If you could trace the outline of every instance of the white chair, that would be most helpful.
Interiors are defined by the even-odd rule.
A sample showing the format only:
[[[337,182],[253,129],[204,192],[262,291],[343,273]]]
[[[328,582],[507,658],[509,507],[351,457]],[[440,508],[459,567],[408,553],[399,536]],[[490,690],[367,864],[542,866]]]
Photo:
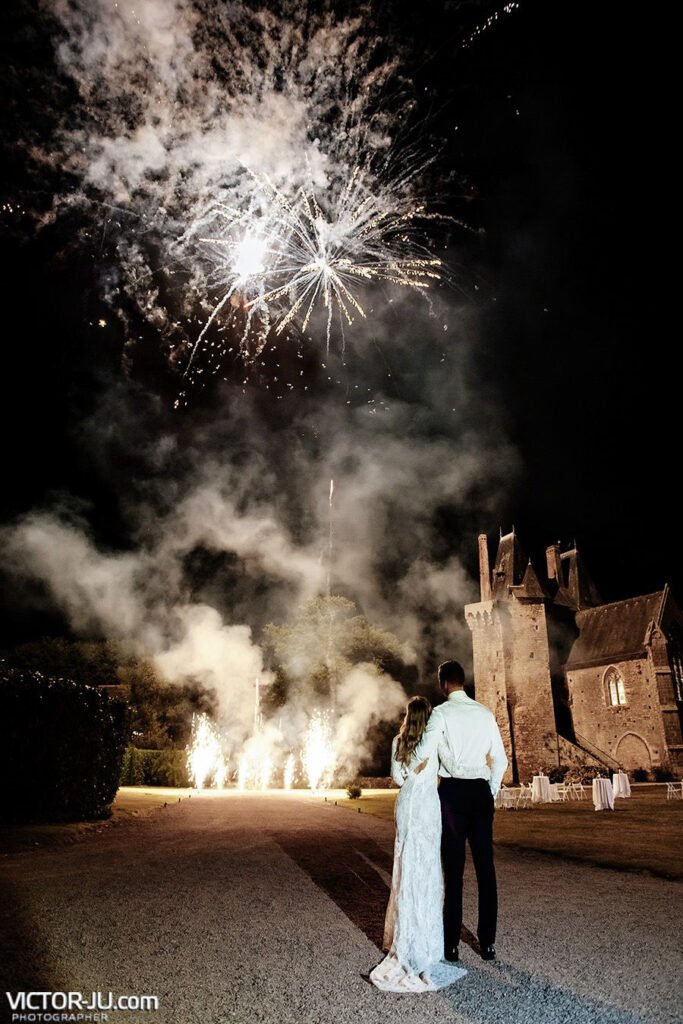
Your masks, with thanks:
[[[516,801],[516,794],[514,790],[506,787],[502,787],[499,794],[500,801],[499,806],[504,810],[514,809]]]
[[[566,784],[562,783],[558,783],[555,788],[555,792],[557,796],[558,801],[566,802],[570,795],[570,786]]]
[[[532,802],[532,784],[528,784],[520,783],[520,788],[516,799],[515,806],[518,808],[531,806]]]
[[[572,783],[572,792],[573,798],[578,800],[582,800],[586,799],[585,790],[583,783],[581,781]]]
[[[667,800],[675,799],[683,799],[683,784],[681,783],[667,782]]]

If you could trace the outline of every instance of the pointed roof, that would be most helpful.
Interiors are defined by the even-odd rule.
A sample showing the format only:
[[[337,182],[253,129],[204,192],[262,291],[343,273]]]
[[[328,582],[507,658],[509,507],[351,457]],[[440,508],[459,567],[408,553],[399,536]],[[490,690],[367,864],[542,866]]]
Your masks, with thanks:
[[[516,599],[524,601],[533,601],[544,600],[549,596],[539,579],[529,558],[528,564],[521,585],[514,588],[514,595]]]
[[[497,555],[492,574],[492,598],[508,598],[510,594],[510,588],[520,586],[524,578],[527,562],[513,527],[512,532],[500,538]]]
[[[645,653],[646,637],[650,623],[654,621],[657,626],[661,623],[669,592],[667,588],[657,592],[578,611],[576,615],[576,624],[579,630],[579,635],[573,645],[566,665],[567,669],[594,664],[602,664],[640,656]]]

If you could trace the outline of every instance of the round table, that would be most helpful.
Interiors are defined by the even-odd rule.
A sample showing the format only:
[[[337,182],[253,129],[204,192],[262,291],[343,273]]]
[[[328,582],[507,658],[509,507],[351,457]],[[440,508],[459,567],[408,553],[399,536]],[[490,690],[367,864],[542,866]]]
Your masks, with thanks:
[[[532,803],[547,803],[552,802],[552,794],[548,777],[544,775],[538,775],[532,777]]]
[[[604,810],[614,810],[614,796],[612,783],[609,779],[603,778],[594,778],[592,785],[592,792],[595,811]]]
[[[623,772],[613,774],[612,779],[614,798],[626,798],[631,796],[631,790],[627,774]]]

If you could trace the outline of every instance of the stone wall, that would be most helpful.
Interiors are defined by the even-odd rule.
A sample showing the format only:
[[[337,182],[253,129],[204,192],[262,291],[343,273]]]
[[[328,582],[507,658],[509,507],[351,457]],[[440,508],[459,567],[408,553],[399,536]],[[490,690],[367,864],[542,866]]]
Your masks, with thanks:
[[[465,607],[466,621],[472,633],[475,698],[494,712],[501,734],[509,764],[504,780],[508,783],[513,781],[514,771],[514,757],[507,704],[504,651],[505,641],[503,635],[501,619],[495,610],[493,600]]]
[[[504,601],[488,601],[466,606],[466,620],[472,632],[474,671],[476,699],[492,709],[496,715],[510,764],[505,780],[519,779],[526,781],[541,768],[549,770],[559,764],[558,742],[555,721],[549,663],[548,631],[543,601],[523,602],[513,599]]]
[[[667,763],[668,759],[655,674],[649,656],[613,663],[623,678],[627,703],[623,706],[610,706],[605,674],[610,665],[603,665],[567,670],[567,680],[575,729],[578,743],[584,736],[595,748],[604,751],[629,771],[640,767],[648,769]]]
[[[505,664],[509,712],[519,780],[528,781],[541,769],[547,771],[558,765],[559,761],[550,669],[550,657],[545,607],[543,602],[523,602],[512,599],[501,606],[500,610],[505,638]]]

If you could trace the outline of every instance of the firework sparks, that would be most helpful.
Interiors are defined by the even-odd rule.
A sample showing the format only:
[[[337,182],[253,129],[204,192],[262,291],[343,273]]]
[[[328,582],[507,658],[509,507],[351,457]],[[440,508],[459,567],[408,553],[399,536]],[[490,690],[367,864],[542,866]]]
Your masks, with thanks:
[[[261,790],[268,790],[273,768],[272,761],[268,754],[265,754],[261,762],[260,769],[260,776],[259,781]]]
[[[237,246],[234,261],[231,268],[238,282],[247,282],[250,278],[263,274],[265,267],[264,263],[266,247],[265,239],[255,234],[247,233]]]
[[[505,3],[500,9],[496,10],[482,22],[476,26],[464,40],[461,45],[466,49],[470,47],[485,33],[495,26],[497,22],[505,16],[511,14],[519,9],[519,3],[515,0]]]
[[[207,0],[172,5],[159,38],[150,29],[152,22],[127,17],[120,5],[58,5],[66,40],[59,48],[60,67],[71,77],[80,97],[76,114],[63,118],[60,154],[51,146],[40,155],[48,167],[58,160],[82,181],[82,188],[61,205],[98,211],[101,253],[117,260],[116,286],[108,287],[105,298],[132,338],[134,319],[153,326],[174,369],[183,371],[188,384],[203,382],[230,361],[240,373],[267,345],[311,331],[329,346],[339,331],[343,350],[348,326],[371,315],[379,287],[405,287],[424,295],[444,271],[435,253],[443,247],[434,226],[445,195],[432,196],[449,175],[426,175],[439,149],[427,135],[401,42],[380,30],[373,16],[343,16],[329,9],[294,18],[292,5],[216,5]],[[107,61],[96,60],[102,38],[110,40]]]
[[[336,760],[332,744],[332,734],[328,718],[322,712],[315,712],[309,724],[302,753],[302,761],[311,791],[316,791],[326,788],[330,785],[336,764]]]
[[[224,788],[227,771],[227,767],[217,730],[207,715],[203,713],[198,715],[193,715],[191,740],[187,752],[187,759],[188,771],[193,786],[198,789],[206,788],[212,780],[215,788]]]
[[[259,200],[249,197],[248,211],[220,202],[199,218],[203,230],[209,224],[213,233],[198,236],[210,265],[209,281],[221,294],[193,348],[190,366],[211,325],[229,302],[234,306],[236,294],[248,313],[242,341],[245,349],[256,313],[263,342],[272,324],[278,336],[298,319],[302,331],[306,330],[317,307],[326,311],[326,347],[329,351],[335,312],[343,324],[351,325],[356,317],[366,318],[359,290],[384,281],[424,292],[440,275],[441,260],[431,255],[423,231],[429,216],[424,205],[414,200],[409,186],[416,169],[395,178],[382,178],[356,165],[343,187],[332,188],[322,197],[312,188],[301,188],[291,201],[268,179],[250,175]],[[196,232],[193,228],[184,236],[186,241]],[[260,212],[258,219],[250,211],[257,207]]]
[[[290,753],[286,761],[284,771],[284,786],[285,790],[291,790],[293,785],[295,772],[296,760],[294,754]]]

